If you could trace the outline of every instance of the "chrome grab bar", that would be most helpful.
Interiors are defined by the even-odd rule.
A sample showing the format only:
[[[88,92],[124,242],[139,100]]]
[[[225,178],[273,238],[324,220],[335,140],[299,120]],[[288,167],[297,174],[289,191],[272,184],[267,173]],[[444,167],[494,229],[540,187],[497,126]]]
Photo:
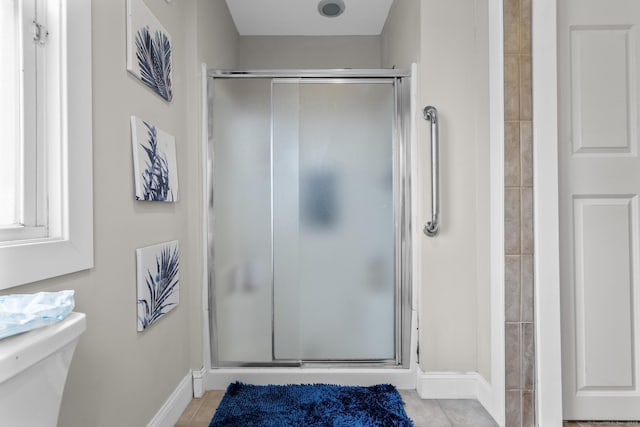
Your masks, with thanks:
[[[426,235],[430,237],[436,236],[439,230],[440,208],[439,185],[439,144],[438,121],[438,116],[437,109],[432,106],[426,106],[423,111],[424,119],[431,122],[431,180],[432,192],[431,196],[432,212],[432,219],[426,223],[423,230]]]

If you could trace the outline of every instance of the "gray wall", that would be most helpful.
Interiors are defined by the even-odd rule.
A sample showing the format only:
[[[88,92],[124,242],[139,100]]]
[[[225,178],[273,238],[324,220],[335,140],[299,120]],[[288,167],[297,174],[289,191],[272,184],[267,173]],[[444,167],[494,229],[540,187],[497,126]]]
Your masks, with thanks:
[[[394,66],[397,68],[409,68],[412,63],[418,63],[420,59],[420,36],[421,32],[420,24],[421,20],[420,13],[420,0],[395,0],[392,5],[381,35],[381,65],[385,68],[390,68]]]
[[[231,16],[224,0],[190,0],[184,4],[188,9],[187,26],[188,41],[186,46],[188,78],[187,83],[189,101],[187,105],[186,118],[188,125],[190,169],[187,177],[194,196],[189,205],[188,234],[194,241],[197,252],[192,258],[194,281],[193,286],[194,292],[190,293],[189,308],[190,318],[188,332],[190,339],[190,367],[195,370],[200,370],[203,366],[204,351],[208,351],[203,345],[204,305],[202,295],[202,287],[206,280],[205,264],[203,252],[206,244],[206,231],[203,226],[204,223],[202,201],[204,197],[204,173],[202,143],[202,64],[205,63],[208,68],[231,69],[236,68],[239,37]]]
[[[168,104],[125,70],[126,46],[125,1],[92,0],[93,96],[94,226],[95,268],[89,270],[8,290],[2,293],[26,293],[72,289],[76,290],[76,310],[87,314],[88,327],[80,341],[73,359],[63,399],[59,422],[59,426],[142,426],[147,424],[193,365],[201,367],[201,321],[192,317],[201,305],[201,228],[195,221],[201,208],[201,178],[199,132],[194,132],[190,112],[199,109],[199,62],[206,60],[219,67],[234,67],[237,36],[223,0],[185,0],[168,4],[162,0],[145,1],[172,36],[174,45],[173,68],[173,102]],[[148,120],[175,136],[179,171],[180,201],[174,204],[135,202],[133,192],[133,168],[129,116],[133,114]],[[174,239],[181,241],[180,305],[143,334],[136,332],[136,293],[135,248]],[[200,24],[210,22],[206,29]]]
[[[426,238],[421,231],[422,223],[416,224],[416,242],[421,248],[421,272],[419,315],[420,369],[427,372],[458,372],[477,371],[490,381],[490,320],[489,235],[488,37],[487,0],[467,0],[455,2],[444,2],[433,0],[399,0],[394,2],[381,37],[382,66],[405,68],[412,62],[418,62],[417,130],[418,134],[417,155],[420,172],[413,182],[417,184],[419,221],[426,221],[430,214],[430,180],[429,123],[422,119],[422,107],[433,104],[439,109],[441,146],[440,158],[441,180],[442,228],[437,238]]]
[[[423,371],[452,371],[457,372],[478,371],[488,380],[490,366],[488,362],[490,335],[489,312],[489,223],[488,92],[488,44],[486,0],[469,0],[450,2],[423,0],[421,4],[421,63],[418,104],[420,108],[428,104],[438,106],[441,132],[442,228],[436,239],[423,239],[422,263],[423,275],[420,303],[420,364]],[[428,123],[420,118],[418,125],[420,141],[428,141]],[[429,160],[429,154],[423,150],[420,161],[426,164]],[[424,213],[429,212],[430,202],[423,199]],[[425,185],[424,198],[429,197]],[[423,183],[429,186],[429,180],[423,179]]]
[[[238,68],[249,69],[293,69],[338,68],[381,68],[381,48],[379,36],[240,36],[238,59]]]

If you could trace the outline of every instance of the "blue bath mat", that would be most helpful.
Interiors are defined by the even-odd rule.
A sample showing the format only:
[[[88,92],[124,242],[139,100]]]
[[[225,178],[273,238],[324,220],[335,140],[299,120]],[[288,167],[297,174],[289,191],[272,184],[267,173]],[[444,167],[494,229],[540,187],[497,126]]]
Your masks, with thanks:
[[[414,425],[404,411],[402,399],[395,387],[387,384],[368,387],[343,386],[319,384],[310,385],[262,386],[250,385],[237,382],[229,385],[209,427],[232,427],[236,426],[249,427],[313,427],[376,427],[410,427]]]

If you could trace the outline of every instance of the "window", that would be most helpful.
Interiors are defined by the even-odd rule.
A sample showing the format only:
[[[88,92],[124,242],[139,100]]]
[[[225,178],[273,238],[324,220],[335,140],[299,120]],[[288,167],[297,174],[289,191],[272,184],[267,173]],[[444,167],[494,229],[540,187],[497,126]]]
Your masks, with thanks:
[[[1,51],[6,62],[0,70],[0,128],[4,137],[0,140],[0,192],[3,196],[3,202],[0,206],[0,242],[13,242],[26,239],[40,238],[49,236],[49,215],[47,209],[48,198],[60,196],[56,193],[48,194],[46,170],[51,169],[47,161],[47,145],[54,149],[57,141],[52,136],[48,142],[43,130],[44,120],[38,120],[46,102],[45,92],[47,87],[46,74],[46,60],[47,22],[46,3],[42,0],[0,0],[0,13]]]
[[[93,262],[91,166],[91,2],[84,0],[0,0],[0,51],[4,57],[0,69],[0,202],[0,290],[92,267]]]

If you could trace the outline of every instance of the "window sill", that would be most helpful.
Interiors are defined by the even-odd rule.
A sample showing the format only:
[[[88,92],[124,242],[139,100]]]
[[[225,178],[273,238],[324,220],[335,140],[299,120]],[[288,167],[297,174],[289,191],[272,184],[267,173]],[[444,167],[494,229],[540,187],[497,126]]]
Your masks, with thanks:
[[[31,240],[38,239],[47,239],[48,231],[47,227],[32,227],[17,225],[16,226],[0,227],[0,247],[6,246],[10,246],[27,243],[32,243]]]

